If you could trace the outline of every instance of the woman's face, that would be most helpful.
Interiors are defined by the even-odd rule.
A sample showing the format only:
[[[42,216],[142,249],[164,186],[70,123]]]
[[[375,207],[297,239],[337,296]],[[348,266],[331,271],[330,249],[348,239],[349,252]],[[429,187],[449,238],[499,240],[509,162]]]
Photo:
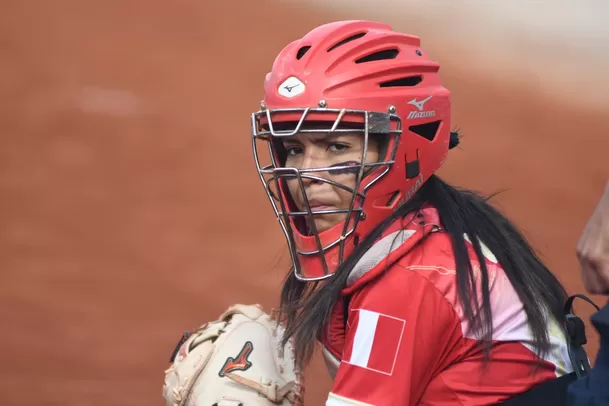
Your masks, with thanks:
[[[293,167],[299,169],[310,169],[337,166],[351,162],[360,163],[364,152],[364,135],[360,133],[335,133],[331,134],[317,133],[301,133],[292,137],[288,137],[282,140],[287,153],[286,167]],[[352,192],[337,187],[329,183],[302,177],[303,186],[312,212],[339,209],[349,209],[353,196]],[[310,175],[336,182],[354,190],[356,183],[356,171],[347,172],[342,173],[314,172]],[[347,213],[313,215],[317,232],[322,232],[345,220]],[[307,211],[307,206],[298,179],[293,179],[286,181],[289,191],[299,211]],[[373,137],[369,137],[367,152],[364,162],[376,162],[379,158],[379,146]]]

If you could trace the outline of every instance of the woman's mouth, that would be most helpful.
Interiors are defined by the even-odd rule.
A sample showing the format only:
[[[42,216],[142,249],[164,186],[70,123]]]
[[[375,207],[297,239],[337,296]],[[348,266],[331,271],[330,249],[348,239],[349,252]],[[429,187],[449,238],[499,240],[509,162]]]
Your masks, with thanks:
[[[325,202],[320,201],[312,199],[308,201],[309,205],[311,211],[315,211],[315,212],[319,211],[323,211],[333,209],[333,206]],[[306,204],[305,204],[304,210],[307,211]]]

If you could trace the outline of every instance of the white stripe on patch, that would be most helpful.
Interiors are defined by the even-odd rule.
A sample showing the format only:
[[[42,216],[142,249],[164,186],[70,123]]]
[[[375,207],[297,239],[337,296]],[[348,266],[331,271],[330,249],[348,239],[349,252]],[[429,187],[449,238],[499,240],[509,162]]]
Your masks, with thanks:
[[[354,338],[352,353],[349,362],[351,364],[366,368],[369,360],[375,335],[379,317],[379,313],[361,309],[359,312],[359,317]]]

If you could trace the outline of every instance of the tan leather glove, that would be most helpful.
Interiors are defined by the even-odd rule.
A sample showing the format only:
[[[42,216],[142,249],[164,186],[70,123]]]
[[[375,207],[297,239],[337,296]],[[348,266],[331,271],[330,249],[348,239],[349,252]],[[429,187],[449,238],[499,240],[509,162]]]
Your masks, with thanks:
[[[282,352],[279,345],[284,329],[257,305],[237,305],[232,306],[215,321],[204,325],[186,339],[180,347],[171,367],[165,371],[165,383],[162,392],[168,406],[262,406],[281,405],[303,406],[303,388],[300,371],[296,370],[293,358],[293,347],[289,344]]]

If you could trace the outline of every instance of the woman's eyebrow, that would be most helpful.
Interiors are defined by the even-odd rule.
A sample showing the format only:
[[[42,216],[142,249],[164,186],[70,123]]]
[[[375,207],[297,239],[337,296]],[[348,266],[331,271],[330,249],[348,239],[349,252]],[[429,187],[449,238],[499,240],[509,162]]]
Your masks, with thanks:
[[[323,133],[306,133],[308,134],[312,134],[313,136],[309,138],[312,143],[318,143],[332,141],[337,138],[347,136],[355,135],[357,134],[345,133],[337,133],[333,132]],[[280,138],[284,142],[301,143],[297,136],[288,136]]]

